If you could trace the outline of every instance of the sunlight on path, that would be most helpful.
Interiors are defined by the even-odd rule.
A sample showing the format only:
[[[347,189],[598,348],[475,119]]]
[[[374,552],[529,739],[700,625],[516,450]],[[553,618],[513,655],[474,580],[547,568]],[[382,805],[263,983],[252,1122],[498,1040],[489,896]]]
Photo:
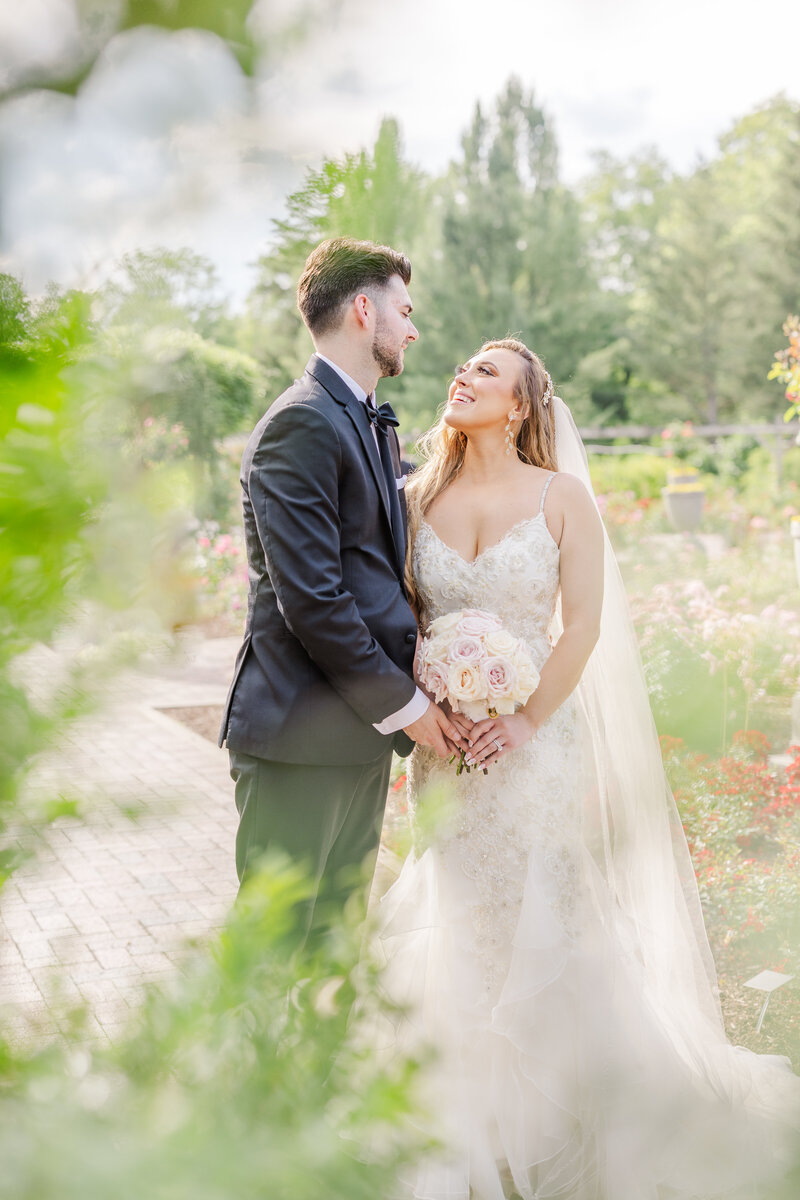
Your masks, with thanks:
[[[222,703],[238,639],[217,639],[195,645],[185,663],[158,668],[158,674],[130,673],[115,683],[115,699],[93,716],[73,726],[60,751],[36,769],[29,786],[30,797],[62,795],[85,801],[85,819],[59,818],[49,830],[37,856],[17,871],[3,891],[0,906],[0,1004],[4,1030],[21,1036],[31,1021],[46,1027],[53,1022],[54,996],[89,1005],[91,1030],[110,1037],[121,1026],[144,981],[167,978],[176,971],[186,939],[203,938],[221,925],[237,890],[233,853],[236,817],[227,753],[156,709],[165,707]],[[53,665],[52,652],[41,649],[34,665],[44,679]]]

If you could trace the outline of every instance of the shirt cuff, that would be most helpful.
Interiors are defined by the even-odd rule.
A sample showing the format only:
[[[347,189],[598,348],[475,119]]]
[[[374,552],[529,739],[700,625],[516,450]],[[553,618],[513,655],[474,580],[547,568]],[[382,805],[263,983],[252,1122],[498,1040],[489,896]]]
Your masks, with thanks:
[[[388,716],[379,723],[374,723],[374,727],[380,734],[389,735],[405,728],[423,716],[430,704],[429,697],[417,687],[414,697],[403,708]]]

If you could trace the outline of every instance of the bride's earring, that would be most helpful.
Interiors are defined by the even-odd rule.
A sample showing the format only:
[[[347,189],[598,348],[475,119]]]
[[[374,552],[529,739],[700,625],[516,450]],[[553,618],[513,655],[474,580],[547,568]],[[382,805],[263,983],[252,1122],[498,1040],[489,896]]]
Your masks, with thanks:
[[[515,413],[509,413],[507,423],[505,427],[505,444],[506,448],[505,452],[507,456],[511,456],[515,442],[515,437],[512,431],[512,424]]]

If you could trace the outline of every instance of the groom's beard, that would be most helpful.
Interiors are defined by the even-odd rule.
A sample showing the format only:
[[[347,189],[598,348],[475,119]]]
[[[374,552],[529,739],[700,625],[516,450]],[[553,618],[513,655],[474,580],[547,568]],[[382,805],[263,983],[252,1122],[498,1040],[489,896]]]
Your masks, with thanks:
[[[403,367],[402,349],[393,347],[387,334],[387,325],[379,313],[378,315],[372,349],[373,357],[381,372],[381,377],[393,377],[402,373]]]

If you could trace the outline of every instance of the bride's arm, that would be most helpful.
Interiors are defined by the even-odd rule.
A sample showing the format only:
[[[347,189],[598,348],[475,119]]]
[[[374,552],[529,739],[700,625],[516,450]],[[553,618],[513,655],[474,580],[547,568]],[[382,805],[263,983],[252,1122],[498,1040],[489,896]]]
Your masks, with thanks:
[[[584,668],[599,635],[603,592],[603,567],[604,547],[601,521],[593,501],[580,481],[564,474],[557,479],[563,514],[563,529],[560,541],[560,577],[563,632],[543,668],[539,686],[521,711],[531,724],[533,733],[564,702],[578,684]]]
[[[524,707],[511,716],[476,723],[471,732],[473,744],[471,759],[490,764],[499,757],[494,738],[498,739],[507,751],[530,739],[543,723],[569,696],[577,685],[599,634],[603,589],[603,567],[604,547],[602,525],[593,501],[579,480],[564,473],[558,477],[550,491],[554,504],[548,524],[555,533],[559,521],[562,527],[559,543],[561,598],[563,632],[543,668],[539,685]]]

